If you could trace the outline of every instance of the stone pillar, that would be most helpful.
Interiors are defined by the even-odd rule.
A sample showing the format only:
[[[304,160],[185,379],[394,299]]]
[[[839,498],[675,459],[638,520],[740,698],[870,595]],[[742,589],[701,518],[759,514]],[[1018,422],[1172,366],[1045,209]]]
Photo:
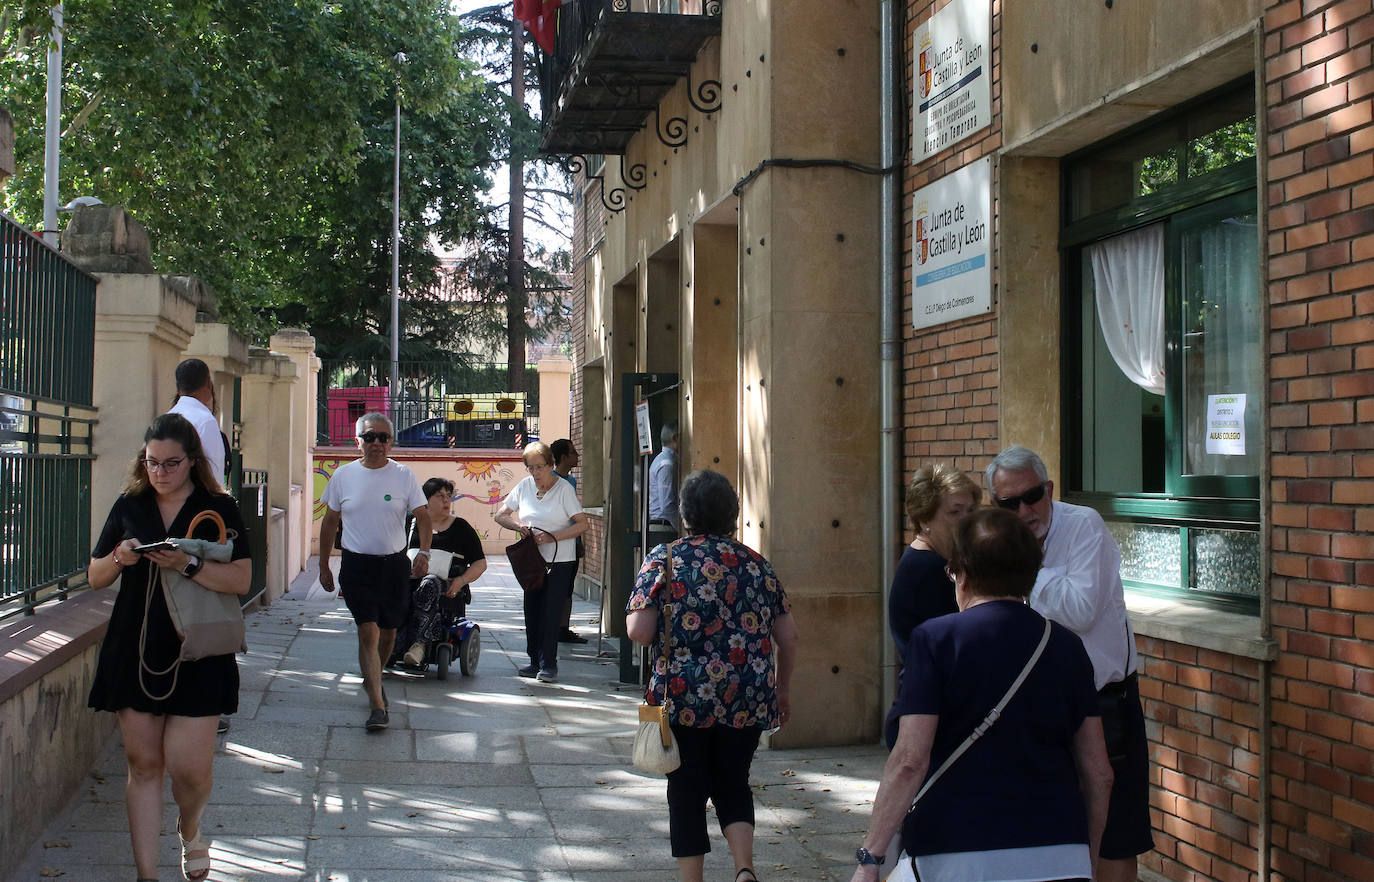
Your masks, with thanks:
[[[272,351],[290,359],[296,370],[296,378],[291,391],[293,415],[290,482],[293,508],[288,509],[288,540],[290,544],[288,567],[289,578],[300,571],[310,556],[313,519],[313,457],[316,435],[318,385],[316,381],[322,364],[315,354],[315,338],[302,329],[285,328],[273,335],[269,341]]]
[[[297,376],[297,368],[290,358],[261,348],[250,348],[249,363],[242,390],[243,422],[242,449],[245,469],[262,469],[268,471],[268,502],[271,508],[289,512],[294,445],[293,431],[296,425],[292,392]],[[288,583],[288,568],[291,557],[287,550],[287,535],[275,536],[270,535],[279,521],[269,515],[269,533],[268,548],[281,550],[268,556],[266,586],[262,600],[269,605],[284,592]]]
[[[100,412],[93,447],[96,458],[92,471],[92,536],[97,535],[111,506],[129,476],[132,462],[141,448],[144,432],[153,418],[169,408],[175,397],[174,371],[195,331],[196,305],[161,276],[153,272],[146,232],[118,205],[99,205],[77,208],[63,237],[63,254],[98,279],[94,357],[93,404]]]
[[[570,438],[571,427],[570,408],[570,391],[572,362],[564,357],[541,359],[537,364],[539,379],[539,437],[547,445],[560,438]]]

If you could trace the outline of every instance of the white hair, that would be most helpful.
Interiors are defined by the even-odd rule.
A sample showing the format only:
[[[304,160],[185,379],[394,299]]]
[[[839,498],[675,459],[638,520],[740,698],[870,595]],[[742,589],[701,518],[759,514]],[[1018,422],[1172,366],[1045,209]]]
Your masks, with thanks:
[[[1048,471],[1042,459],[1033,451],[1021,445],[1012,445],[1000,452],[986,468],[985,476],[987,488],[991,491],[996,473],[1001,470],[1014,471],[1033,470],[1041,482],[1048,481]]]
[[[358,418],[355,428],[355,435],[361,437],[368,423],[385,423],[388,434],[394,434],[394,429],[390,419],[385,414],[378,412],[369,412]]]

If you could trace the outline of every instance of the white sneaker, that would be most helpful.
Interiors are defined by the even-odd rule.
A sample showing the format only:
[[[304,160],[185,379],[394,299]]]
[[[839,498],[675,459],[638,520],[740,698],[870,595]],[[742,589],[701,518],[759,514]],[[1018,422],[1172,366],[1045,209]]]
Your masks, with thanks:
[[[425,644],[421,641],[417,641],[410,646],[403,656],[403,660],[408,664],[417,667],[421,666],[424,662],[425,650]]]

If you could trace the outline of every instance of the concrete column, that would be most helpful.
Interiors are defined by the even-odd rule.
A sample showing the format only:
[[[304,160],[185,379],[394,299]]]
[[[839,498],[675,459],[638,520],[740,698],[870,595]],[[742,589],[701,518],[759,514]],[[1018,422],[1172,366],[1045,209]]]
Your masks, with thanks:
[[[572,362],[563,357],[541,359],[537,364],[539,380],[539,437],[547,445],[558,438],[571,438],[570,397]]]
[[[738,226],[699,224],[692,228],[691,287],[684,301],[684,326],[692,330],[684,339],[685,382],[683,425],[690,427],[690,449],[685,459],[694,466],[719,471],[739,486],[738,447],[739,336],[738,329]]]
[[[777,746],[862,743],[878,737],[881,722],[879,648],[884,639],[881,609],[887,586],[881,584],[880,556],[888,547],[874,535],[879,519],[879,310],[878,179],[830,169],[787,170],[766,175],[741,202],[741,224],[751,252],[740,254],[742,274],[740,354],[742,538],[767,556],[779,573],[806,637],[800,645],[795,682],[806,686],[794,694],[793,721],[770,742]],[[799,206],[808,206],[825,224],[795,224]]]
[[[289,358],[296,368],[296,378],[291,390],[293,414],[291,471],[289,477],[291,489],[292,508],[288,512],[288,536],[290,545],[288,569],[291,576],[300,571],[310,554],[312,522],[313,457],[316,435],[319,360],[315,355],[315,339],[303,329],[286,328],[278,331],[269,340],[272,351]]]
[[[290,510],[291,489],[290,480],[293,457],[292,431],[295,420],[292,397],[292,387],[296,378],[296,365],[286,356],[253,347],[249,354],[249,367],[243,383],[243,407],[244,427],[242,445],[245,469],[265,469],[268,473],[268,505],[284,513]],[[288,531],[282,528],[281,535],[268,535],[267,576],[263,602],[269,605],[285,591],[291,557],[288,547]],[[270,534],[279,527],[285,527],[284,519],[269,517],[268,529]]]
[[[97,273],[96,324],[95,330],[93,403],[101,417],[95,429],[93,450],[97,457],[92,470],[92,536],[98,535],[110,507],[130,474],[131,464],[142,445],[144,433],[153,418],[169,409],[175,397],[175,370],[195,331],[195,305],[153,273]]]

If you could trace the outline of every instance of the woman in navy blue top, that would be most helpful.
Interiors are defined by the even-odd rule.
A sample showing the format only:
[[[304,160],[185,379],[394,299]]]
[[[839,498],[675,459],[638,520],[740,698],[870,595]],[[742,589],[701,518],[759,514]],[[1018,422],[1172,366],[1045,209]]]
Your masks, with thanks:
[[[889,594],[889,625],[900,660],[905,658],[908,639],[913,629],[926,620],[957,611],[953,584],[945,572],[954,526],[980,503],[981,490],[967,474],[951,466],[935,464],[920,469],[913,474],[906,493],[905,506],[915,537],[904,551],[896,569]]]
[[[1011,512],[989,508],[976,511],[956,527],[950,565],[961,612],[932,619],[912,631],[901,690],[890,719],[888,738],[892,748],[858,859],[892,861],[887,845],[900,826],[902,850],[914,858],[921,882],[1092,879],[1112,776],[1105,747],[1089,659],[1077,635],[1053,624],[1045,651],[992,727],[932,785],[912,812],[907,812],[925,777],[942,765],[1001,699],[1031,657],[1045,630],[1045,620],[1025,603],[1042,560],[1035,535]],[[878,878],[878,865],[861,862],[852,879],[865,882]]]

